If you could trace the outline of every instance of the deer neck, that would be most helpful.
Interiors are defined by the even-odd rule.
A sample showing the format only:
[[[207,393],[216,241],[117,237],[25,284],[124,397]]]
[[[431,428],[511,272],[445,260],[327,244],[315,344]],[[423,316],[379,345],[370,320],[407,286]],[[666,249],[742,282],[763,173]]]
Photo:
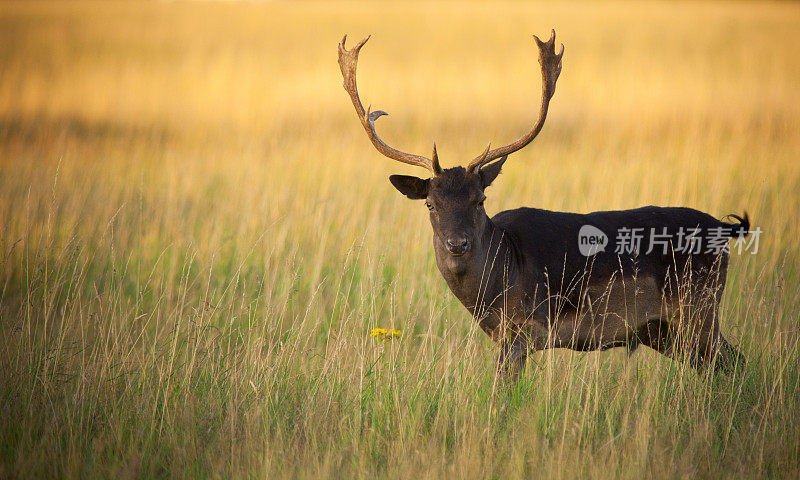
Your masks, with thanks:
[[[510,247],[509,239],[505,237],[504,232],[487,219],[486,227],[477,240],[472,250],[467,254],[457,257],[451,255],[434,234],[434,242],[435,255],[438,268],[452,292],[472,314],[478,305],[492,304],[499,297],[512,274],[514,252]]]

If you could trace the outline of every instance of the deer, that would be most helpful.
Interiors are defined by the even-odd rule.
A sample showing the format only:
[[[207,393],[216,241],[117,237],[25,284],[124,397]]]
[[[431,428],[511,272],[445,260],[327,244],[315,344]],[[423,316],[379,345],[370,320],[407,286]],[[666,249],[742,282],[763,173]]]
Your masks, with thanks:
[[[738,372],[746,360],[721,334],[719,312],[726,279],[729,256],[728,240],[749,234],[749,216],[728,215],[729,223],[692,208],[648,206],[634,209],[579,214],[524,207],[500,212],[490,218],[484,207],[486,189],[495,181],[508,157],[531,143],[542,130],[562,67],[564,44],[556,54],[554,29],[546,43],[534,35],[542,77],[541,103],[537,120],[529,131],[511,143],[494,149],[490,145],[464,167],[441,168],[435,142],[431,157],[406,153],[390,146],[376,134],[375,121],[388,113],[362,106],[356,80],[358,56],[370,35],[347,50],[346,34],[338,46],[338,60],[345,90],[370,141],[380,154],[399,162],[428,169],[430,178],[391,174],[388,181],[408,199],[422,200],[429,211],[436,264],[448,287],[492,341],[500,346],[496,372],[515,382],[531,353],[554,347],[586,352],[624,346],[631,354],[642,344],[672,359],[689,364],[699,371]],[[616,232],[652,231],[662,235],[662,249],[631,250]],[[715,253],[697,248],[677,248],[690,231],[696,239],[713,234],[726,247]],[[600,234],[581,239],[584,228]],[[586,252],[586,238],[595,244]]]

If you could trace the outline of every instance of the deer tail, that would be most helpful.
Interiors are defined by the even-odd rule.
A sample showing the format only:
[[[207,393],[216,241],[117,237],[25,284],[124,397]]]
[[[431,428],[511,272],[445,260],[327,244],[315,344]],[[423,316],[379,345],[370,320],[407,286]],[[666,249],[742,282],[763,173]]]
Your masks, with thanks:
[[[723,226],[730,227],[732,230],[730,234],[731,238],[742,237],[747,236],[750,232],[750,221],[749,216],[745,210],[742,216],[734,214],[730,214],[724,217],[723,220],[732,219],[737,223],[721,222]]]

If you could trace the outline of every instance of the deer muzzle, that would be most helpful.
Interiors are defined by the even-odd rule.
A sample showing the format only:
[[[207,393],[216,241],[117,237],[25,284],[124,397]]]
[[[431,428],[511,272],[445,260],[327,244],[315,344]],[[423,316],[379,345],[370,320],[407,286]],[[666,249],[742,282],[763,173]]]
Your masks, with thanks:
[[[452,237],[447,239],[445,243],[446,247],[450,254],[454,256],[458,256],[462,255],[466,253],[471,249],[472,243],[470,239],[466,237],[457,236],[459,237]]]

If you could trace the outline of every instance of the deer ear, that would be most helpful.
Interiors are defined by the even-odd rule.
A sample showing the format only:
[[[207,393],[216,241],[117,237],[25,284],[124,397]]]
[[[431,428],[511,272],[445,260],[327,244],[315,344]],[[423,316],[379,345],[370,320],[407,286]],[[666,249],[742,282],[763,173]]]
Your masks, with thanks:
[[[404,195],[411,199],[423,199],[428,197],[429,179],[422,179],[414,176],[398,175],[393,175],[389,177],[389,179],[393,186]]]
[[[507,159],[507,155],[495,161],[480,168],[478,172],[482,184],[482,188],[487,188],[497,177],[500,173],[503,165]]]

